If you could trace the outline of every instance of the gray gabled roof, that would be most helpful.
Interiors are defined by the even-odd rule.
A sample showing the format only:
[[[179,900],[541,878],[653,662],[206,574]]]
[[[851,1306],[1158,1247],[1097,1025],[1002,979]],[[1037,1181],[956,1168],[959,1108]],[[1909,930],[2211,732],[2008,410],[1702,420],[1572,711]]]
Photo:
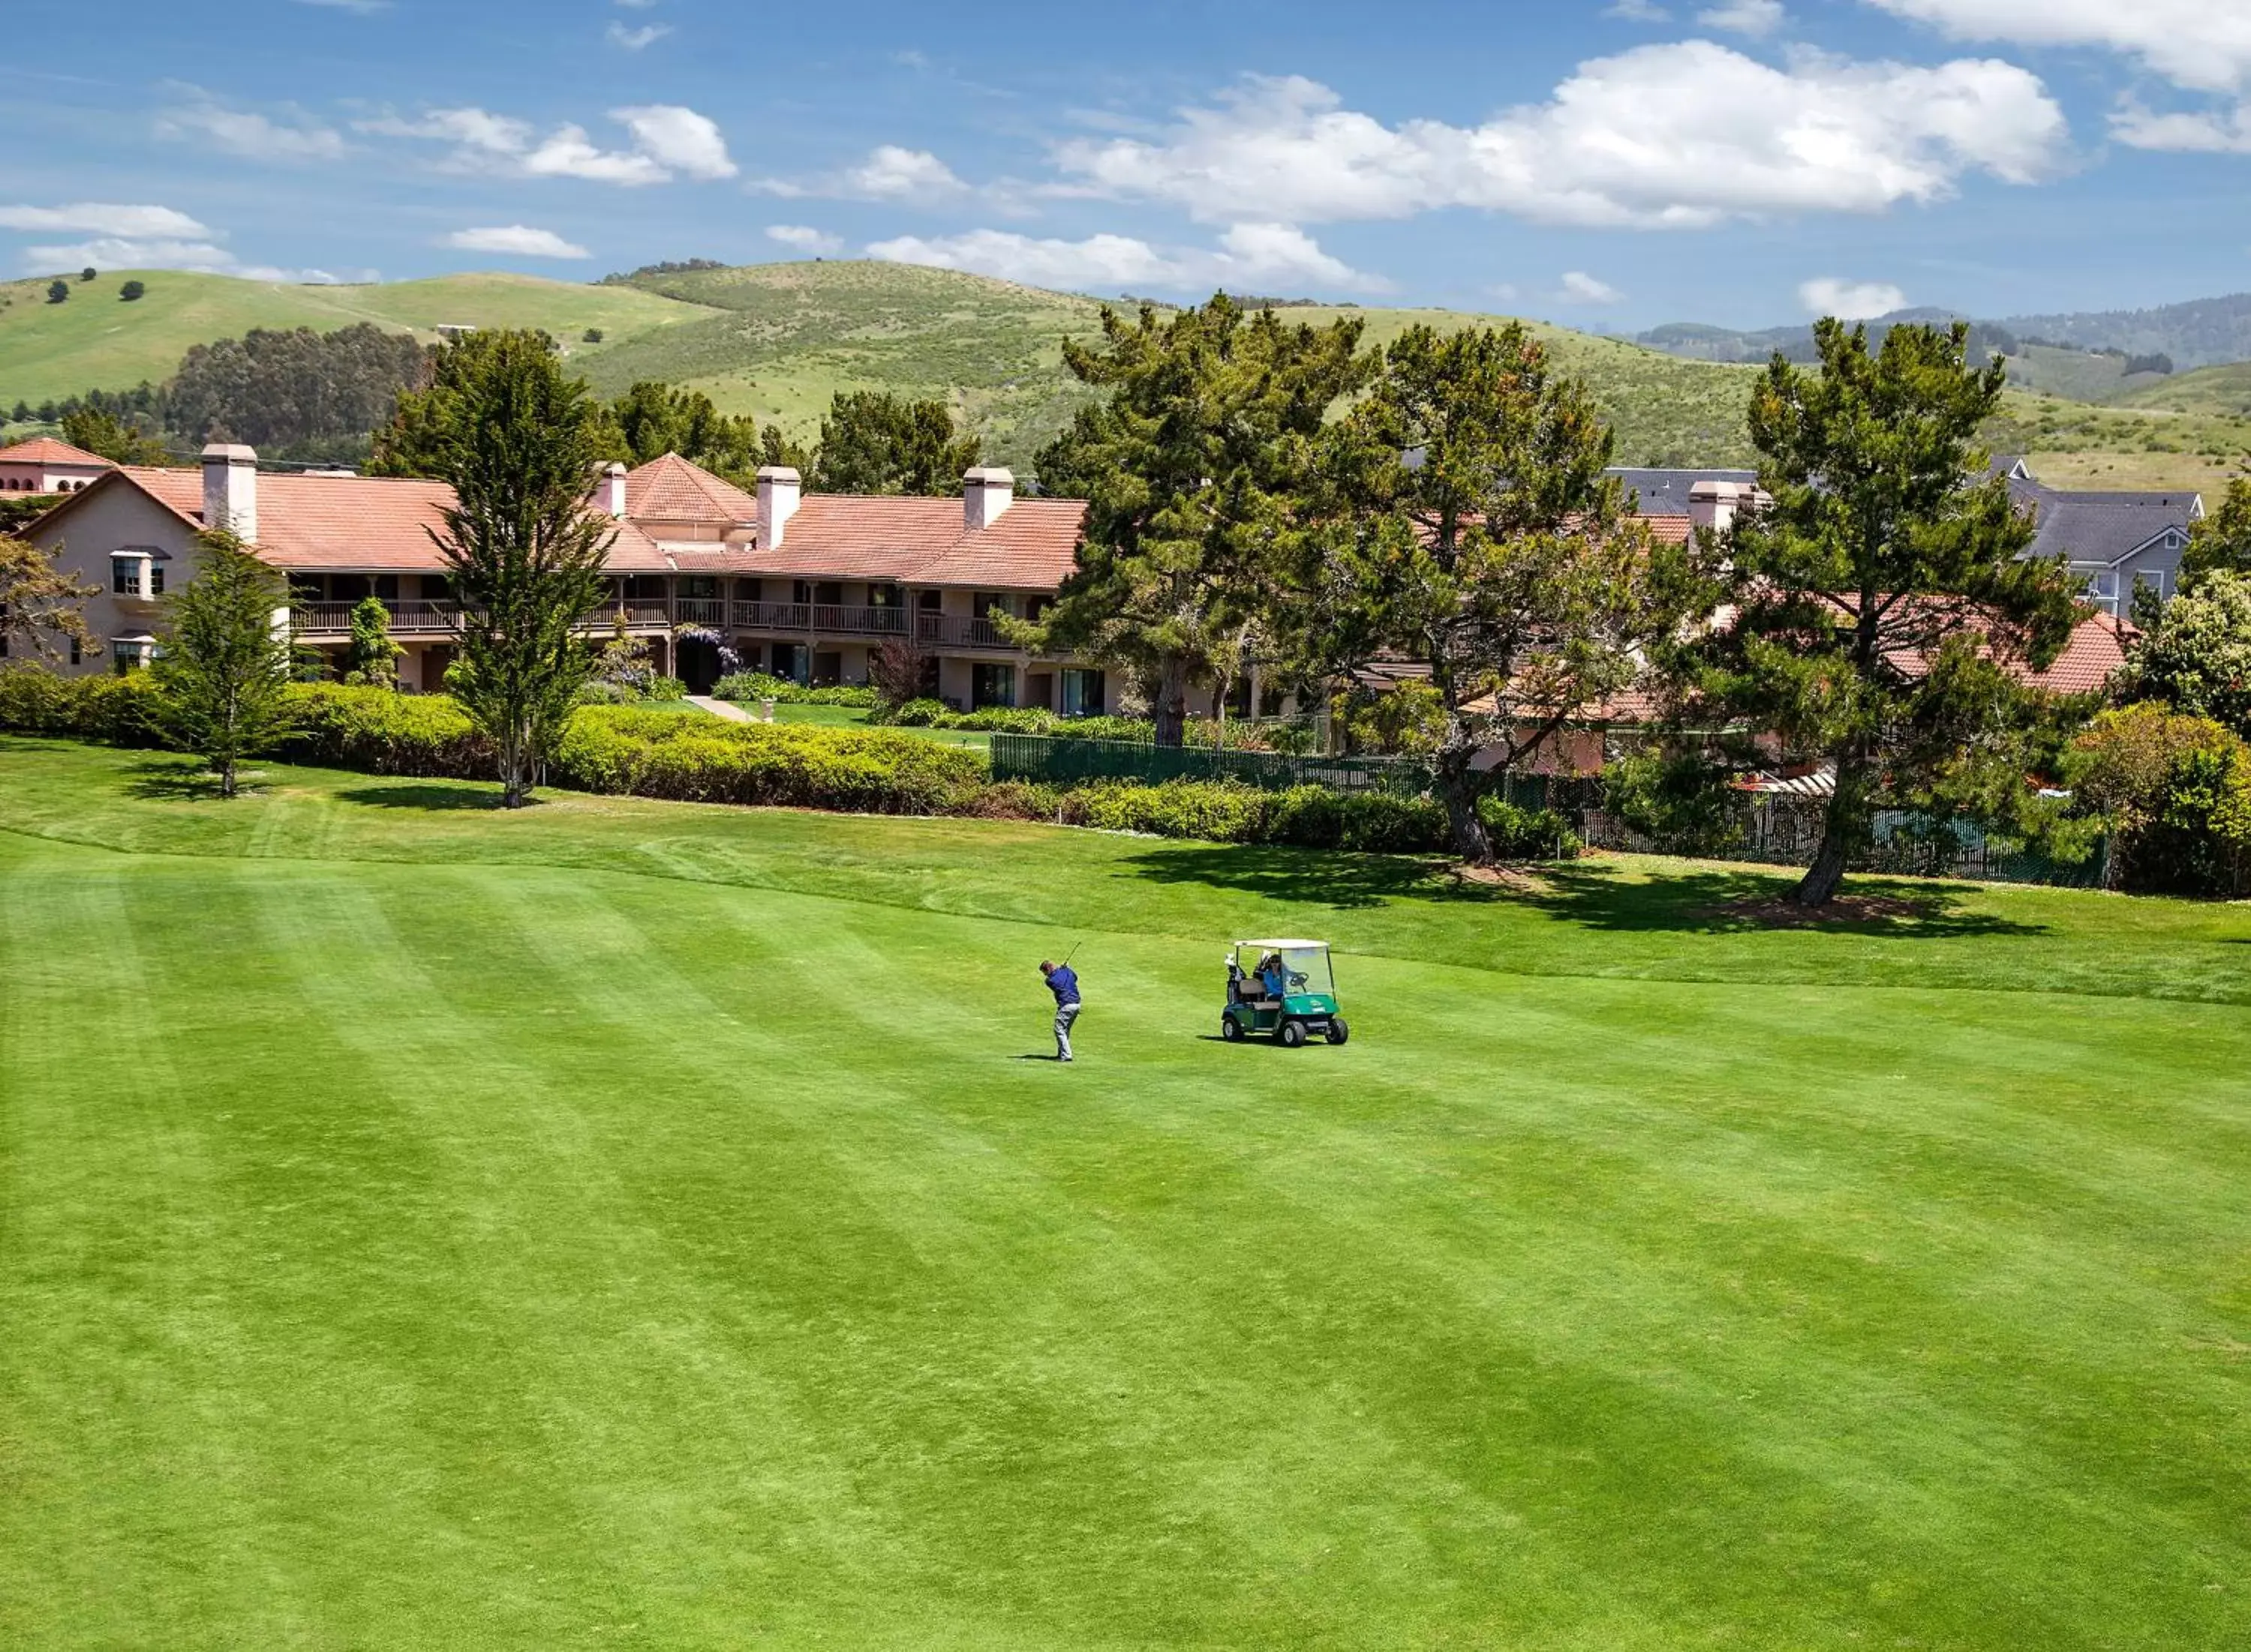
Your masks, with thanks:
[[[1690,515],[1689,489],[1698,481],[1714,480],[1754,484],[1757,473],[1745,469],[1713,468],[1699,469],[1611,467],[1605,473],[1618,479],[1638,496],[1638,514],[1645,515],[1667,515],[1684,516]]]
[[[2040,558],[2062,556],[2074,562],[2109,565],[2122,561],[2173,531],[2185,536],[2190,524],[2204,515],[2201,496],[2194,492],[2067,491],[2049,488],[2027,480],[2012,478],[2011,493],[2020,507],[2034,513],[2038,529],[2028,555]]]

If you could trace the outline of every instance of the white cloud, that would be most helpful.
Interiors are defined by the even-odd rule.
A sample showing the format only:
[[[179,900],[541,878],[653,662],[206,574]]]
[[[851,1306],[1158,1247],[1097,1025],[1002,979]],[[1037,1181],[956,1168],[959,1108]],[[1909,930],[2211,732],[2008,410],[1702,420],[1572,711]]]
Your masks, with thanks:
[[[0,229],[31,232],[73,232],[121,238],[184,238],[209,237],[213,232],[189,215],[164,206],[83,202],[52,207],[24,205],[0,206]]]
[[[959,193],[966,187],[945,162],[928,151],[910,150],[896,144],[877,145],[863,163],[842,174],[843,191],[869,199],[890,200]]]
[[[1620,301],[1624,295],[1614,287],[1584,272],[1570,271],[1562,276],[1562,297],[1564,301],[1576,304],[1605,305]]]
[[[1871,319],[1905,308],[1908,303],[1905,293],[1894,284],[1874,281],[1859,281],[1834,277],[1816,277],[1803,282],[1797,291],[1801,302],[1809,313],[1818,316],[1830,315],[1850,321]]]
[[[1670,13],[1652,0],[1614,0],[1614,3],[1606,8],[1603,15],[1609,17],[1630,21],[1653,23],[1669,21]]]
[[[530,122],[471,107],[432,110],[411,119],[388,115],[357,122],[358,129],[371,135],[446,142],[454,148],[443,163],[447,169],[577,178],[634,187],[664,183],[681,174],[706,180],[731,176],[737,171],[717,123],[692,109],[679,106],[653,105],[613,108],[609,116],[627,128],[634,141],[630,149],[605,150],[592,143],[584,128],[568,123],[539,139]]]
[[[155,124],[156,135],[171,139],[197,140],[225,152],[263,161],[292,162],[339,159],[348,149],[341,133],[294,109],[288,121],[278,121],[259,112],[230,108],[197,87],[182,86],[190,100],[158,113]]]
[[[629,52],[639,52],[674,31],[669,24],[654,24],[631,28],[613,19],[609,23],[605,32],[606,40]]]
[[[1102,233],[1075,241],[985,229],[943,238],[900,237],[867,248],[875,259],[981,273],[1031,285],[1074,290],[1115,291],[1139,288],[1199,290],[1217,287],[1271,288],[1278,284],[1300,284],[1368,292],[1386,290],[1390,284],[1380,277],[1359,272],[1322,251],[1310,237],[1293,226],[1271,223],[1243,223],[1228,227],[1216,249],[1160,249],[1139,238]]]
[[[1962,59],[1931,67],[1852,62],[1805,52],[1777,69],[1706,40],[1648,46],[1582,65],[1545,105],[1516,107],[1472,129],[1418,119],[1394,128],[1342,107],[1329,88],[1300,78],[1250,78],[1211,107],[1186,109],[1160,142],[1130,138],[1070,141],[1056,149],[1057,164],[1077,182],[1061,191],[1166,201],[1209,222],[1260,217],[1295,222],[1398,218],[1456,205],[1503,211],[1544,221],[1592,225],[1701,228],[1735,218],[1806,211],[1878,212],[1901,202],[1943,199],[1970,170],[2026,183],[2052,169],[2067,134],[2063,114],[2036,77],[2007,62]]]
[[[695,178],[714,180],[734,176],[738,169],[727,150],[723,135],[716,122],[688,107],[661,104],[623,107],[610,111],[611,118],[626,125],[634,136],[638,149],[661,165]]]
[[[1724,3],[1699,11],[1696,21],[1707,26],[1754,37],[1763,37],[1778,30],[1787,19],[1781,0],[1728,0]]]
[[[765,233],[767,238],[778,243],[804,252],[824,255],[840,251],[843,245],[840,237],[811,226],[787,225],[774,225],[765,227]]]
[[[586,248],[566,240],[551,231],[521,225],[471,228],[457,231],[444,238],[443,244],[454,248],[515,256],[577,259],[592,256]]]
[[[100,269],[169,269],[229,275],[256,280],[290,283],[331,283],[343,278],[319,269],[292,269],[243,263],[213,240],[149,239],[102,237],[73,244],[35,245],[24,248],[20,263],[26,274],[40,274],[92,266]]]
[[[2227,92],[2251,85],[2251,9],[2238,0],[1869,0],[1887,11],[1931,24],[1958,38],[2007,41],[2020,45],[2095,46],[2130,56],[2154,72],[2185,87]]]
[[[2123,144],[2145,149],[2216,153],[2251,153],[2251,102],[2239,103],[2229,112],[2158,114],[2129,100],[2112,117],[2112,135]]]

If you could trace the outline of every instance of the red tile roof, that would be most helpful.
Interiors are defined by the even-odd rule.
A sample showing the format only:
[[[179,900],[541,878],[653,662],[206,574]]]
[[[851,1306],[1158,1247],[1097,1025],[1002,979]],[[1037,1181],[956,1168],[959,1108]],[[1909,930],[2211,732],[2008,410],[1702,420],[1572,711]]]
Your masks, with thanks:
[[[959,497],[876,497],[809,494],[786,521],[780,546],[760,545],[736,571],[1004,589],[1052,590],[1071,571],[1085,506],[1079,501],[1017,498],[987,529],[971,530]]]
[[[258,550],[264,559],[281,568],[305,570],[443,571],[444,562],[428,530],[443,531],[442,511],[454,501],[450,485],[428,480],[261,473],[257,477]],[[122,466],[100,488],[130,482],[195,529],[203,527],[203,480],[200,469]],[[670,570],[663,553],[638,525],[620,522],[607,563],[613,571],[662,573]],[[96,489],[73,496],[51,516],[70,509]]]
[[[2098,691],[2124,662],[2127,648],[2137,634],[2135,626],[2113,616],[2098,614],[2078,624],[2061,653],[2047,670],[2038,674],[2019,667],[2015,674],[2032,685],[2058,694],[2078,695]]]
[[[17,463],[87,466],[114,468],[112,460],[52,437],[42,436],[26,439],[0,449],[0,463]]]
[[[645,522],[733,527],[754,521],[758,514],[755,496],[674,453],[668,453],[627,473],[627,516]]]
[[[771,574],[825,579],[898,581],[991,589],[1052,590],[1072,569],[1084,505],[1073,500],[1017,499],[987,529],[968,529],[960,497],[808,495],[786,523],[783,546],[662,544],[650,530],[685,523],[738,525],[757,516],[752,496],[674,454],[627,473],[627,518],[619,522],[607,567],[616,573]],[[452,489],[432,480],[262,472],[257,473],[258,550],[278,567],[439,572],[443,563],[427,530],[440,529]],[[130,483],[197,529],[202,527],[203,481],[199,468],[126,467],[58,507],[52,518],[105,487]]]

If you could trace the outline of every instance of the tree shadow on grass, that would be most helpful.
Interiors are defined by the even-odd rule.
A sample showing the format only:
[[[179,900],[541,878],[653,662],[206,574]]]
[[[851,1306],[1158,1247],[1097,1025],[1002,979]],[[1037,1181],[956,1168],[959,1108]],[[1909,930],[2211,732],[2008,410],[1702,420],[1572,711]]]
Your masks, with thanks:
[[[333,794],[338,801],[370,807],[433,811],[500,811],[502,795],[497,788],[471,785],[404,780],[341,788]],[[526,800],[526,807],[538,807],[544,800],[535,796]]]
[[[2045,933],[2047,928],[1970,909],[1971,888],[1861,876],[1847,879],[1846,893],[1863,904],[1830,916],[1797,914],[1782,902],[1798,874],[1793,870],[1707,867],[1642,879],[1627,876],[1619,863],[1598,859],[1534,866],[1514,881],[1488,882],[1464,879],[1445,860],[1420,856],[1344,854],[1270,847],[1180,846],[1146,851],[1129,859],[1130,875],[1160,883],[1195,884],[1299,904],[1350,910],[1403,902],[1513,906],[1590,929],[1623,932],[1750,933],[1780,928],[1922,939]]]
[[[1866,876],[1847,876],[1839,909],[1827,914],[1790,908],[1785,898],[1800,874],[1793,869],[1707,867],[1641,880],[1628,878],[1617,862],[1589,859],[1541,868],[1542,892],[1518,897],[1562,920],[1615,933],[1666,931],[1731,934],[1791,929],[1900,938],[1935,939],[2047,933],[2047,926],[1973,909],[1968,904],[1973,888]]]
[[[197,800],[219,797],[219,778],[200,760],[188,757],[149,758],[129,767],[127,791],[135,798],[145,800]]]
[[[1284,847],[1183,845],[1144,852],[1128,858],[1132,875],[1158,883],[1204,885],[1281,901],[1344,909],[1368,908],[1403,899],[1484,902],[1506,892],[1453,879],[1445,861],[1426,857],[1355,854]]]

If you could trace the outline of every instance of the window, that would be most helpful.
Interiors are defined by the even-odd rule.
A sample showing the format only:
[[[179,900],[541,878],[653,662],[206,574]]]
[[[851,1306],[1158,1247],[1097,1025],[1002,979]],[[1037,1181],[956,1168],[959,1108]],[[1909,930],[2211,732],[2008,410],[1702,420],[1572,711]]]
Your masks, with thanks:
[[[148,565],[148,559],[135,554],[123,553],[112,556],[113,594],[138,598],[143,596],[144,587],[143,570]]]
[[[843,601],[843,588],[841,582],[825,581],[815,584],[812,600],[818,605],[841,605]]]
[[[2166,595],[2166,575],[2164,570],[2137,570],[2134,577],[2134,583],[2137,591],[2146,588],[2161,601]]]
[[[1010,597],[1005,592],[980,591],[973,594],[972,612],[978,618],[987,618],[995,608],[1005,613],[1014,613],[1014,608]]]
[[[163,568],[162,560],[151,557],[148,568],[148,595],[153,598],[163,595],[165,590]]]
[[[149,642],[140,639],[121,639],[112,641],[111,649],[113,673],[121,676],[146,667],[149,662]]]
[[[810,605],[814,601],[812,583],[805,580],[797,580],[793,583],[792,603],[800,605]]]
[[[972,708],[1013,708],[1015,704],[1015,669],[1011,664],[979,662],[973,667],[972,688]]]
[[[2088,595],[2098,602],[2115,602],[2118,594],[2117,571],[2115,568],[2082,566],[2074,570],[2083,577]]]
[[[683,598],[695,599],[710,599],[718,595],[718,583],[716,577],[705,575],[682,577],[678,583],[678,595]]]
[[[400,594],[398,575],[377,575],[372,578],[372,594],[387,603],[396,601]]]
[[[68,653],[69,663],[74,666],[82,664],[82,648],[80,640],[74,636],[68,640]]]
[[[869,605],[875,608],[895,609],[901,605],[901,590],[896,584],[871,583],[869,588]]]
[[[1067,667],[1061,673],[1062,715],[1067,718],[1102,715],[1105,700],[1105,673],[1098,669]]]
[[[942,610],[943,601],[943,591],[933,589],[925,589],[917,593],[917,607],[924,612],[937,613]]]

